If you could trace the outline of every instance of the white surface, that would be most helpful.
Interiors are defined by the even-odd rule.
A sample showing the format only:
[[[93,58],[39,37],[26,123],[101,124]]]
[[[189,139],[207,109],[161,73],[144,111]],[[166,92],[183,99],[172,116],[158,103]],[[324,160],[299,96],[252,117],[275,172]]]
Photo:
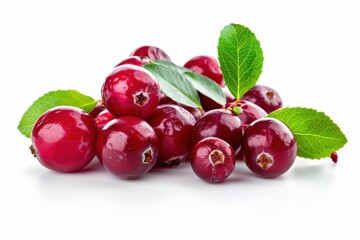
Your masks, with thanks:
[[[118,1],[97,3],[65,1],[55,3],[48,1],[1,1],[0,6],[0,73],[2,97],[0,191],[0,239],[232,239],[359,239],[358,218],[360,213],[358,148],[359,149],[359,122],[356,117],[359,88],[353,85],[359,81],[359,11],[355,1],[299,1],[295,4],[288,1],[222,1],[215,3],[204,1],[181,1],[177,3],[154,1]],[[347,135],[349,142],[339,153],[339,162],[336,166],[328,159],[315,162],[298,158],[290,171],[278,179],[266,180],[255,177],[240,163],[228,182],[220,185],[210,185],[199,180],[192,172],[188,163],[173,169],[156,170],[136,181],[124,181],[114,178],[95,163],[79,174],[59,174],[44,169],[31,155],[28,149],[30,141],[19,134],[16,128],[22,114],[35,99],[49,90],[64,89],[76,89],[99,99],[103,79],[112,68],[138,46],[148,44],[160,46],[179,64],[196,55],[205,54],[216,56],[218,34],[222,27],[231,22],[241,23],[251,28],[260,40],[265,56],[263,73],[259,82],[279,90],[286,106],[308,106],[324,111],[338,123]]]

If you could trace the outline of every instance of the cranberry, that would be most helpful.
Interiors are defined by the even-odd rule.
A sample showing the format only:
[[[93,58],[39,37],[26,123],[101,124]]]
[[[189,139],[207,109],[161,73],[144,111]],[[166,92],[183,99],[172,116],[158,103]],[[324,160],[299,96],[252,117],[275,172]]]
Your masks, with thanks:
[[[117,176],[124,179],[132,179],[140,177],[151,169],[154,165],[156,161],[158,153],[158,139],[154,131],[148,123],[141,119],[133,116],[124,116],[110,121],[100,132],[96,144],[97,156],[102,164],[108,171]]]
[[[129,64],[139,66],[141,67],[145,65],[150,63],[150,59],[146,57],[132,56],[131,56],[117,64],[116,67],[120,66],[121,65]]]
[[[234,151],[230,145],[224,141],[218,138],[213,137],[209,137],[202,140],[195,145],[192,150],[191,155],[191,165],[193,170],[198,177],[208,182],[213,183],[218,183],[224,181],[231,174],[234,169],[235,165],[235,156]]]
[[[202,114],[203,115],[202,111],[198,108],[196,108],[188,106],[183,105],[174,101],[170,99],[170,100],[167,104],[177,105],[183,107],[183,108],[191,113],[196,121],[201,118]]]
[[[178,165],[184,158],[188,156],[191,150],[191,146],[190,139],[193,128],[195,121],[194,117],[185,109],[176,105],[167,104],[163,105],[160,105],[151,117],[146,120],[153,128],[157,135],[159,139],[160,144],[159,149],[158,159],[157,163],[160,165]]]
[[[94,118],[96,118],[96,116],[104,110],[106,109],[102,101],[103,100],[99,100],[94,108],[89,114]]]
[[[208,97],[201,94],[200,95],[201,105],[205,111],[209,111],[215,109],[225,108],[225,105],[222,105],[216,102]],[[235,101],[235,99],[230,92],[227,87],[223,87],[222,90],[226,100],[226,103],[229,103]]]
[[[249,125],[249,126],[245,132],[242,144],[243,158],[248,168],[253,172],[259,176],[267,178],[272,178],[280,176],[288,170],[293,164],[297,154],[297,146],[293,134],[287,126],[278,120],[271,118],[264,118],[256,121]]]
[[[95,119],[95,120],[97,127],[98,131],[102,130],[105,125],[111,120],[115,118],[115,116],[111,114],[108,110],[105,110],[101,112]]]
[[[338,159],[338,155],[337,152],[332,152],[331,154],[331,158],[334,163],[337,163]]]
[[[249,124],[258,119],[265,117],[267,114],[262,108],[251,102],[243,100],[240,100],[238,104],[237,105],[241,110],[241,114],[237,115],[240,119],[244,126],[245,130]],[[229,108],[233,108],[236,102],[231,102],[233,103],[228,103],[226,107]]]
[[[282,107],[282,101],[279,94],[273,89],[269,87],[261,85],[256,85],[251,89],[247,92],[247,93],[243,95],[242,99],[245,100],[252,102],[259,106],[263,109],[268,113],[270,113]]]
[[[217,59],[213,57],[209,56],[198,56],[191,59],[187,62],[184,65],[184,67],[189,69],[195,72],[203,75],[211,79],[216,82],[216,83],[222,87],[226,86],[225,85],[224,82],[223,75],[220,69],[220,65]]]
[[[142,46],[138,48],[131,53],[130,56],[134,56],[147,57],[152,60],[158,60],[171,61],[170,57],[161,49],[155,46]]]
[[[141,118],[145,118],[151,115],[156,109],[159,103],[160,97],[160,88],[158,82],[152,74],[145,69],[134,65],[123,65],[114,69],[106,79],[102,89],[102,95],[105,106],[114,116],[130,115],[137,116]]]
[[[44,166],[49,169],[61,172],[73,172],[81,169],[91,162],[95,155],[95,144],[97,132],[94,119],[89,114],[82,110],[74,107],[67,107],[63,106],[53,108],[42,114],[35,124],[33,128],[31,137],[32,143],[31,149],[34,156],[38,158],[39,162]]]
[[[230,144],[236,152],[240,146],[242,138],[242,124],[239,118],[233,115],[230,111],[223,109],[216,109],[205,113],[196,123],[193,130],[191,139],[193,146],[201,140],[208,137],[216,137],[222,139]]]

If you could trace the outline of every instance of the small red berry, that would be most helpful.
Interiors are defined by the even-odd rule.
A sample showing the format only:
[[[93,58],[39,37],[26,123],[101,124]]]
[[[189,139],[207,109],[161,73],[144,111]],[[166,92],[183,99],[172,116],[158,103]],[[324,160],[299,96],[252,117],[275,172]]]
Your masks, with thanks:
[[[261,85],[256,85],[246,93],[244,95],[241,99],[249,101],[259,106],[263,109],[268,113],[270,113],[282,107],[282,100],[279,94],[273,89],[269,87]]]
[[[332,152],[331,154],[331,158],[334,163],[337,163],[338,161],[338,156],[337,152]]]
[[[104,103],[109,112],[116,116],[130,115],[145,118],[150,116],[156,109],[159,103],[160,97],[160,88],[158,83],[154,76],[150,72],[143,68],[133,65],[122,65],[114,69],[106,79],[102,89],[102,95]]]
[[[97,127],[98,131],[102,130],[105,125],[111,120],[115,118],[115,116],[111,114],[108,110],[104,110],[99,114],[98,115],[95,119],[95,120]]]
[[[193,170],[198,177],[208,182],[213,183],[218,183],[224,181],[231,174],[234,169],[235,165],[235,156],[234,151],[230,145],[224,141],[218,138],[210,137],[202,140],[195,145],[192,150],[191,155],[191,165]]]
[[[293,164],[297,154],[297,145],[293,134],[286,125],[278,120],[271,118],[263,118],[256,121],[249,125],[249,126],[245,132],[241,149],[245,163],[252,172],[259,176],[267,178],[275,178],[285,173]]]
[[[242,130],[243,132],[242,124],[240,120],[237,116],[232,115],[230,111],[223,109],[216,109],[205,113],[196,123],[193,130],[191,139],[193,146],[201,140],[208,137],[216,137],[221,139],[225,141],[230,144],[235,151],[238,151],[242,140]]]
[[[170,57],[161,49],[155,46],[141,46],[132,52],[130,55],[131,56],[147,57],[152,60],[158,60],[171,61]]]
[[[131,116],[124,116],[110,121],[100,132],[96,144],[97,155],[104,168],[113,174],[124,179],[132,179],[140,177],[151,169],[154,165],[156,161],[158,153],[158,139],[154,131],[148,123],[139,118]]]
[[[237,106],[241,109],[241,114],[237,115],[243,124],[244,125],[244,129],[246,129],[249,124],[258,119],[265,117],[267,114],[262,108],[251,102],[243,100],[240,100]],[[235,102],[233,102],[227,104],[226,108],[232,108],[235,106]]]
[[[189,69],[197,73],[205,76],[211,79],[216,82],[216,83],[222,87],[225,87],[223,75],[220,68],[220,65],[217,59],[213,57],[209,56],[198,56],[191,59],[187,62],[184,65],[184,67]]]
[[[160,145],[157,164],[162,165],[179,165],[182,160],[188,156],[191,150],[191,144],[190,139],[194,124],[195,124],[195,120],[191,113],[186,110],[178,105],[164,104],[165,105],[160,105],[151,117],[146,120],[153,128],[155,132],[158,137]]]
[[[69,107],[64,106],[53,108],[42,114],[33,127],[31,138],[32,142],[31,151],[41,164],[47,168],[55,171],[64,172],[73,172],[81,169],[91,162],[95,155],[95,145],[97,133],[95,122],[93,118],[89,114],[82,110],[74,107]]]

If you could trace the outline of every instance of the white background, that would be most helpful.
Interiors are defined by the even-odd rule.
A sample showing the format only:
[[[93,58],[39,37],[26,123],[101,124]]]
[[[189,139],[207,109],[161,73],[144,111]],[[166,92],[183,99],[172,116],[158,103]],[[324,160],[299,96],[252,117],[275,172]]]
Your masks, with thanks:
[[[32,1],[0,1],[0,75],[2,100],[1,131],[0,200],[0,239],[225,239],[360,239],[358,228],[360,210],[359,183],[359,120],[355,115],[358,111],[359,89],[356,85],[359,80],[360,39],[359,34],[359,8],[354,1],[178,1],[98,1]],[[141,45],[150,44],[161,46],[179,66],[192,57],[201,54],[216,55],[217,38],[222,27],[232,22],[251,27],[260,41],[265,55],[263,73],[258,82],[278,89],[286,106],[306,106],[326,111],[347,135],[349,142],[339,153],[339,162],[336,166],[328,159],[313,161],[298,158],[290,171],[278,179],[268,180],[255,177],[241,163],[226,183],[218,185],[207,184],[196,177],[187,163],[177,168],[155,170],[138,180],[132,181],[119,180],[106,172],[95,162],[82,172],[73,174],[59,174],[45,169],[32,157],[28,148],[30,141],[21,135],[16,128],[22,114],[32,102],[47,91],[59,89],[75,89],[100,99],[100,88],[104,79],[114,65],[129,55],[131,51]]]

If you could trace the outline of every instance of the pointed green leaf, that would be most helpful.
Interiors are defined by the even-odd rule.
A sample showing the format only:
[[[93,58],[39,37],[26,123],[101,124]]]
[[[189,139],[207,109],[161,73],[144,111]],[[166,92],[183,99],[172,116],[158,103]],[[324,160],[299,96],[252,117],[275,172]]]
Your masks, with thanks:
[[[223,73],[226,86],[228,87],[233,96],[239,99],[249,90],[255,85],[262,71],[263,59],[263,53],[260,44],[255,35],[251,30],[244,26],[237,24],[231,24],[224,27],[220,34],[218,45],[218,55],[221,68]]]
[[[340,129],[325,113],[316,111],[317,110],[297,107],[295,108],[284,108],[271,113],[268,116],[279,120],[286,124],[294,134],[298,147],[298,156],[313,159],[318,159],[330,156],[332,152],[336,151],[343,147],[347,142],[346,136],[344,134]]]
[[[18,130],[24,135],[29,138],[33,127],[38,118],[46,111],[54,107],[59,106],[71,106],[78,107],[88,112],[90,112],[95,106],[97,102],[92,98],[81,93],[75,90],[59,90],[57,91],[52,91],[45,94],[36,100],[27,110],[23,115],[20,122],[18,126]]]
[[[204,95],[210,98],[216,102],[222,105],[225,105],[226,101],[224,94],[220,86],[212,80],[204,76],[194,72],[186,68],[182,67],[179,66],[171,62],[158,60],[153,60],[152,63],[167,66],[179,72],[180,73],[189,80],[196,89]]]
[[[171,67],[154,63],[151,63],[144,66],[144,68],[151,72],[156,78],[159,82],[161,90],[165,95],[169,97],[173,100],[184,105],[200,109],[201,105],[198,93],[192,84],[180,73],[172,68]]]

